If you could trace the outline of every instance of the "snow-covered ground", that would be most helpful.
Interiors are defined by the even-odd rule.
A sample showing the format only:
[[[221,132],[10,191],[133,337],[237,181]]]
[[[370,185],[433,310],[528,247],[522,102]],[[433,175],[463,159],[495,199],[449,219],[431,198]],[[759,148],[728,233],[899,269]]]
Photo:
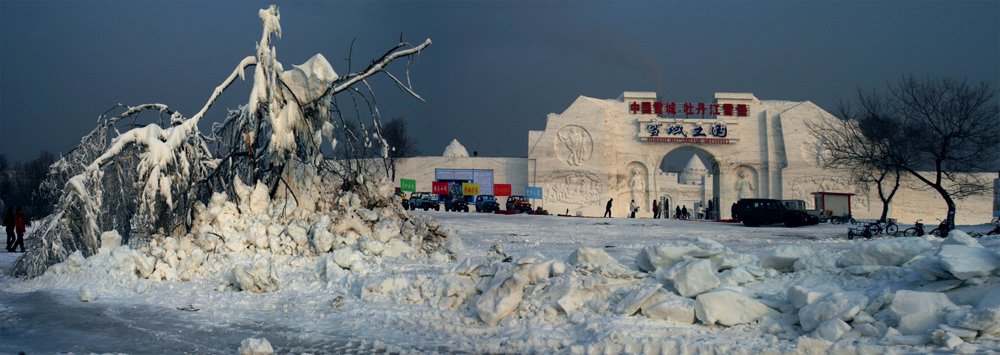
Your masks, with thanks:
[[[996,330],[970,330],[954,324],[970,325],[973,314],[988,329],[999,315],[983,311],[997,298],[998,272],[958,277],[954,267],[940,267],[947,255],[940,239],[912,238],[907,245],[929,246],[904,266],[874,266],[845,261],[846,252],[862,244],[901,242],[903,238],[878,238],[874,241],[846,240],[847,226],[826,224],[795,228],[772,226],[749,228],[734,223],[639,219],[612,219],[417,211],[456,231],[465,246],[453,263],[430,257],[377,257],[337,283],[324,276],[322,256],[274,257],[281,290],[263,293],[241,292],[226,287],[221,273],[184,282],[115,277],[95,266],[74,272],[49,273],[28,281],[6,275],[19,253],[0,253],[0,353],[174,353],[233,354],[247,338],[265,338],[277,353],[714,353],[809,353],[1000,352]],[[684,264],[694,271],[699,262],[711,259],[720,282],[703,291],[703,275],[690,271],[696,278],[685,282]],[[662,245],[685,247],[685,261],[673,264],[651,256]],[[904,307],[903,299],[932,311],[918,320],[905,319],[903,310],[887,306],[896,296],[892,307]],[[489,282],[515,267],[520,271],[503,285],[515,291],[495,293]],[[1000,249],[1000,238],[984,237],[977,240],[989,254],[986,261]],[[938,307],[924,295],[946,294],[955,305]],[[886,259],[905,254],[906,245],[880,248]],[[477,292],[463,295],[457,279],[477,284]],[[762,306],[751,321],[729,320]],[[509,312],[484,313],[476,308],[501,309],[516,299]],[[960,226],[966,232],[985,232],[993,226]],[[710,306],[713,296],[721,296],[731,305]],[[533,265],[545,265],[543,272],[525,271]],[[690,322],[678,311],[690,309]],[[821,313],[849,312],[831,318]],[[489,293],[496,303],[482,303]],[[856,294],[868,299],[853,303]],[[900,291],[921,290],[916,296]],[[662,259],[672,254],[660,248]],[[693,307],[702,310],[695,321]],[[709,238],[729,249],[720,250]],[[602,260],[601,251],[615,260]],[[812,264],[793,264],[807,258]],[[839,258],[844,265],[828,265]]]

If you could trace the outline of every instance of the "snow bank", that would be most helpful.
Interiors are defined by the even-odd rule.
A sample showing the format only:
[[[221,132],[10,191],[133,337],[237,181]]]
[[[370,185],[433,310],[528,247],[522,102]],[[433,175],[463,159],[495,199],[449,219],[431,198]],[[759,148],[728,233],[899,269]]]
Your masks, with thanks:
[[[936,256],[941,264],[942,268],[961,280],[966,280],[978,277],[983,277],[989,275],[1000,267],[1000,255],[993,251],[979,247],[952,244],[942,246]]]
[[[851,292],[843,292],[841,293],[835,293],[822,298],[820,301],[802,307],[798,312],[799,321],[804,331],[812,331],[818,328],[823,323],[833,319],[839,319],[843,321],[850,321],[868,305],[868,299],[865,295]]]
[[[866,242],[860,244],[843,255],[838,259],[838,264],[843,267],[876,265],[885,266],[900,266],[921,253],[932,248],[931,243],[919,237],[909,237],[905,238],[883,239]]]
[[[51,266],[47,272],[54,274],[71,274],[93,269],[105,273],[120,284],[134,283],[138,279],[163,281],[222,280],[219,289],[259,293],[276,292],[282,289],[281,269],[306,261],[317,265],[318,277],[334,283],[351,274],[362,275],[378,271],[384,258],[417,257],[434,254],[438,260],[449,261],[462,246],[456,235],[436,221],[412,215],[392,202],[386,195],[382,206],[369,209],[361,206],[357,195],[339,190],[339,185],[322,180],[313,170],[304,175],[317,177],[295,196],[278,196],[271,201],[266,185],[259,183],[248,185],[234,182],[235,198],[231,200],[225,194],[217,193],[205,204],[197,203],[192,215],[193,227],[184,235],[154,235],[148,244],[134,250],[121,245],[121,237],[115,232],[103,233],[98,253],[85,259],[78,250],[64,262]],[[334,201],[338,203],[314,204],[312,209],[299,208],[295,200]],[[81,299],[87,298],[81,290]]]
[[[796,261],[805,257],[812,255],[813,251],[809,248],[804,246],[790,245],[783,245],[778,247],[768,256],[763,260],[761,266],[765,268],[771,268],[780,271],[793,271],[793,266]]]
[[[269,355],[274,354],[274,350],[269,342],[265,339],[251,338],[247,338],[242,341],[238,350],[239,355]]]
[[[709,291],[720,285],[720,280],[716,275],[709,260],[701,259],[696,259],[683,262],[677,264],[668,271],[665,277],[672,282],[674,287],[681,296],[690,297]]]
[[[729,326],[749,323],[757,320],[772,311],[762,303],[738,292],[726,289],[723,289],[699,295],[696,299],[695,306],[695,312],[698,319],[706,324],[712,324],[717,323]]]
[[[703,238],[639,247],[634,266],[627,266],[600,248],[577,248],[563,258],[547,259],[530,255],[506,255],[499,247],[485,260],[470,257],[453,264],[454,256],[467,255],[456,235],[437,221],[412,215],[392,205],[365,209],[354,194],[342,193],[331,204],[313,211],[292,207],[286,198],[252,202],[260,185],[241,186],[234,202],[219,194],[194,214],[197,227],[184,236],[158,236],[148,245],[135,250],[115,245],[115,235],[102,236],[102,252],[85,259],[78,253],[48,271],[54,275],[98,271],[125,284],[143,277],[152,281],[221,280],[218,291],[286,292],[283,277],[296,268],[315,268],[315,288],[337,294],[340,304],[353,297],[359,302],[391,302],[440,310],[442,319],[452,316],[462,319],[444,328],[462,334],[518,334],[513,329],[538,329],[595,333],[603,326],[626,318],[631,322],[716,331],[727,326],[762,340],[746,351],[796,351],[882,353],[904,346],[914,353],[943,349],[958,352],[974,350],[977,343],[1000,335],[1000,305],[996,250],[918,237],[863,241],[845,253],[818,253],[805,246],[777,246],[763,259],[735,252],[713,239]],[[570,346],[569,352],[626,353],[693,352],[693,339],[678,339],[675,344],[646,343],[634,348],[627,336],[586,337],[581,348]],[[520,335],[496,347],[464,348],[480,352],[525,352],[567,349],[566,343],[539,335]],[[717,344],[698,351],[733,352],[735,348]],[[245,344],[239,351],[261,348]],[[413,274],[412,268],[432,271]]]

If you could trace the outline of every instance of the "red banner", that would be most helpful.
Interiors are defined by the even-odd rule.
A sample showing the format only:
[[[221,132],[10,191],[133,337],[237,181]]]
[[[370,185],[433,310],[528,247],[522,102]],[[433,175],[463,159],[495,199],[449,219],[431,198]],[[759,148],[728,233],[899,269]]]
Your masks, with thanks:
[[[511,185],[509,184],[494,184],[494,195],[497,196],[511,196]]]
[[[444,195],[448,195],[449,193],[449,187],[447,182],[439,182],[436,181],[432,182],[432,192],[433,194]]]

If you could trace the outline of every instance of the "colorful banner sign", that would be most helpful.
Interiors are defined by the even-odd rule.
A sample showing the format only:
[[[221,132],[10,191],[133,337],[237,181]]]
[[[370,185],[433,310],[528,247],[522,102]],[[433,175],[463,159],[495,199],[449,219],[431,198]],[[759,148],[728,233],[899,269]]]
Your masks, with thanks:
[[[511,196],[511,185],[509,184],[495,184],[494,187],[494,195],[497,196]]]
[[[441,195],[445,195],[449,194],[449,187],[447,182],[439,182],[436,181],[432,182],[432,193],[435,194]]]
[[[526,197],[530,199],[542,199],[542,188],[540,187],[532,187],[528,186],[530,187],[526,187]]]
[[[450,190],[452,194],[461,194],[462,190],[461,183],[465,182],[470,183],[475,183],[479,184],[479,188],[480,194],[493,194],[493,170],[467,170],[445,169],[435,169],[435,180],[456,183]]]
[[[400,179],[400,183],[401,185],[400,190],[403,191],[415,192],[416,190],[416,184],[415,180],[409,179]]]
[[[463,195],[467,195],[476,196],[480,194],[480,189],[479,184],[475,183],[462,183],[462,193]]]

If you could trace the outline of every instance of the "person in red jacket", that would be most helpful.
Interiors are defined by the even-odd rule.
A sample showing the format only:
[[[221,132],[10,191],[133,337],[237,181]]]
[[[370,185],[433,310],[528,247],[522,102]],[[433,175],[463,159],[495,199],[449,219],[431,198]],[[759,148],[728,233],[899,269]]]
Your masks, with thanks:
[[[23,237],[26,230],[25,225],[25,221],[23,215],[23,209],[19,207],[15,216],[15,225],[17,236],[14,245],[9,249],[13,252],[20,245],[21,250],[22,254],[25,250]]]

